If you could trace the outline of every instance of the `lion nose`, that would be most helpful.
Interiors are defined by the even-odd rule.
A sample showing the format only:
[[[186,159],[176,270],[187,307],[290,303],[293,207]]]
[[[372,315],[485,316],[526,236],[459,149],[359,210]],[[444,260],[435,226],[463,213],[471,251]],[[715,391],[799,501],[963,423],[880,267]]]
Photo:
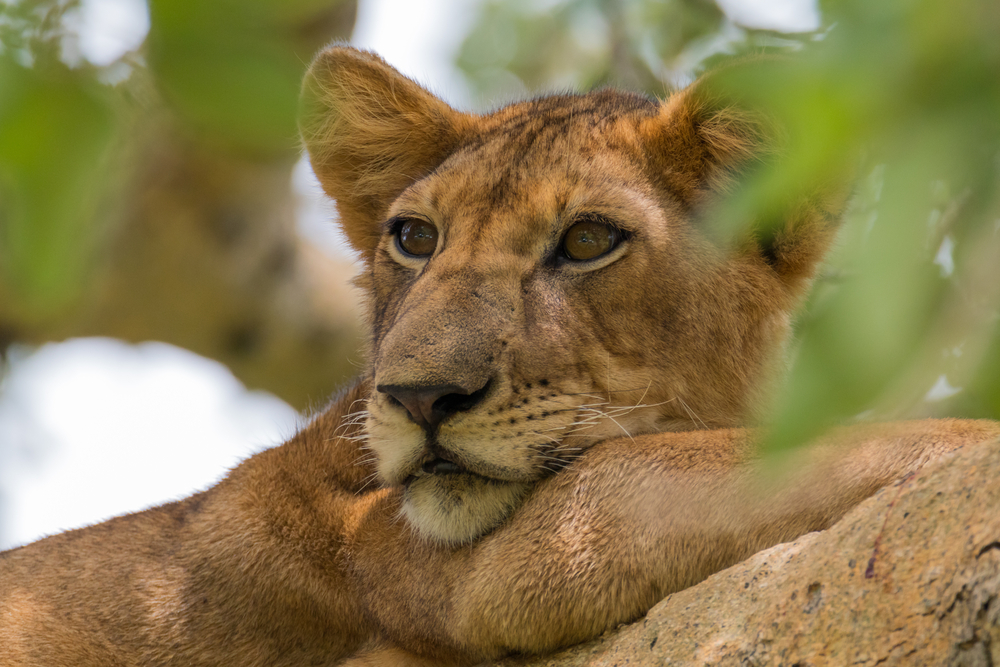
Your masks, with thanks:
[[[389,385],[378,385],[376,390],[389,396],[405,408],[415,423],[432,432],[442,421],[455,413],[471,409],[475,405],[484,397],[490,383],[488,382],[481,387],[473,390],[454,384],[427,386]]]

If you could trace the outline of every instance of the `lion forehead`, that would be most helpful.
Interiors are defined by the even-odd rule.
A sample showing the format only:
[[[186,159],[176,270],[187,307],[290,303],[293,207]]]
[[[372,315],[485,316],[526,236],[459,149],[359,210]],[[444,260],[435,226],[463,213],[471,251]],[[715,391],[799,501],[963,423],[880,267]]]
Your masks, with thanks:
[[[584,174],[587,162],[618,153],[642,154],[642,146],[636,135],[637,124],[655,114],[657,108],[645,98],[611,91],[586,95],[549,97],[510,105],[481,118],[479,131],[462,142],[444,166],[464,161],[475,161],[499,171],[486,171],[482,175],[515,175],[522,168],[530,167],[535,175],[543,176],[552,167],[562,168],[573,167]]]
[[[609,118],[596,116],[592,105],[585,113],[571,114],[562,106],[542,112],[510,114],[492,130],[482,132],[456,150],[430,174],[412,184],[390,207],[389,217],[419,213],[444,229],[449,236],[448,248],[460,247],[468,251],[487,245],[490,252],[509,251],[515,255],[536,256],[546,244],[552,245],[568,222],[580,214],[596,214],[618,222],[635,221],[661,212],[655,186],[644,172],[644,158],[632,114]]]

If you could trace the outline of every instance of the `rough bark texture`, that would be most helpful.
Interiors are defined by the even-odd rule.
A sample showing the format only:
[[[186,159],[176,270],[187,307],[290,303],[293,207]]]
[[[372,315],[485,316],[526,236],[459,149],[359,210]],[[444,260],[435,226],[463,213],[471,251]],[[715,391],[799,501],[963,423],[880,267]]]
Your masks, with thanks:
[[[806,535],[791,543],[778,545],[660,602],[645,618],[596,640],[543,659],[505,661],[506,667],[648,665],[952,665],[992,667],[1000,664],[1000,441],[966,450],[874,495],[829,530]]]

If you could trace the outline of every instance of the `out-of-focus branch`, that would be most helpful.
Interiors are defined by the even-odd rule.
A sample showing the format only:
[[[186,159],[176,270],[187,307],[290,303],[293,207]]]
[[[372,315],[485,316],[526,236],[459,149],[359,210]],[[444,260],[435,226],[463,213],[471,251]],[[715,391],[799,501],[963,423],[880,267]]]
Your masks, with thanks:
[[[223,362],[248,386],[266,388],[301,409],[323,400],[336,386],[357,372],[351,361],[360,362],[357,300],[347,283],[354,269],[349,262],[333,260],[297,236],[294,223],[294,200],[290,187],[291,164],[288,160],[260,161],[207,151],[199,145],[177,145],[175,136],[164,134],[146,150],[130,219],[107,249],[107,259],[90,307],[62,335],[107,335],[131,341],[161,339]]]
[[[125,85],[126,108],[112,150],[111,184],[88,240],[89,269],[73,291],[73,298],[42,307],[0,274],[0,351],[13,342],[36,344],[80,336],[109,336],[129,341],[162,340],[224,362],[248,387],[267,389],[300,409],[319,405],[338,385],[357,372],[362,355],[357,299],[347,282],[354,270],[349,261],[332,259],[296,235],[291,174],[297,155],[293,129],[286,140],[255,145],[213,131],[213,126],[189,115],[198,104],[180,98],[155,68],[138,67]],[[348,36],[354,24],[356,2],[314,2],[289,14],[263,16],[292,48],[304,67],[310,55],[331,38]],[[152,36],[164,32],[154,5]],[[58,183],[52,183],[53,197],[59,196]],[[169,64],[170,52],[157,56]]]

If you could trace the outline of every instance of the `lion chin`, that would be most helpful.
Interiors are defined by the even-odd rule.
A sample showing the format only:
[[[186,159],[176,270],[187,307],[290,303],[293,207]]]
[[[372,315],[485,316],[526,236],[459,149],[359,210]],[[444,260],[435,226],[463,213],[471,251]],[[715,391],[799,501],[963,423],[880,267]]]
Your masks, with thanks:
[[[412,478],[405,486],[402,514],[421,536],[445,545],[456,546],[469,543],[499,526],[520,504],[532,485],[524,482],[514,482],[490,479],[468,472],[445,474],[426,474]]]

